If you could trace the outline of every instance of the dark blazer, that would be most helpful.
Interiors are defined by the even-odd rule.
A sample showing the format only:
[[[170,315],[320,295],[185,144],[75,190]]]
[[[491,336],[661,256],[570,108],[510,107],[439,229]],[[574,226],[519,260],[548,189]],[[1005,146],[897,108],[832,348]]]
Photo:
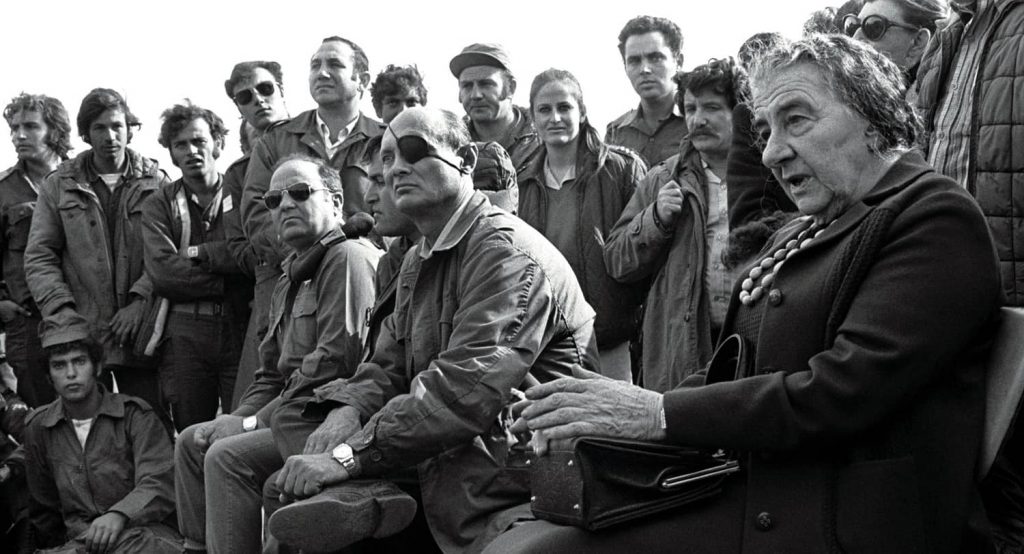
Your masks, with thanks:
[[[673,441],[687,445],[723,447],[743,451],[743,552],[956,552],[964,549],[966,522],[977,502],[974,476],[983,426],[985,354],[1002,297],[995,251],[984,217],[965,189],[933,171],[915,151],[902,156],[867,197],[849,209],[816,240],[786,261],[767,295],[755,305],[764,311],[753,364],[746,377],[731,382],[675,389],[664,395],[668,434]],[[879,230],[881,210],[890,210],[891,224],[869,257],[852,256],[868,235]],[[771,251],[791,239],[798,221],[779,231]],[[725,324],[726,333],[734,324],[738,307],[735,297]],[[843,291],[844,279],[866,269],[853,288]],[[849,307],[837,307],[845,297]]]

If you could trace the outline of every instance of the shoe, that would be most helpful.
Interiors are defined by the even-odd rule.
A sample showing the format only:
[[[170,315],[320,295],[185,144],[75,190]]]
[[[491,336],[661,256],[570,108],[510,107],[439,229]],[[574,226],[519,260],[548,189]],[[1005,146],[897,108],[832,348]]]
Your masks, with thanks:
[[[269,531],[274,537],[283,543],[307,552],[333,552],[364,539],[386,537],[399,532],[408,526],[414,518],[417,508],[416,500],[389,481],[355,480],[327,488],[318,495],[284,506],[273,513],[267,523]]]

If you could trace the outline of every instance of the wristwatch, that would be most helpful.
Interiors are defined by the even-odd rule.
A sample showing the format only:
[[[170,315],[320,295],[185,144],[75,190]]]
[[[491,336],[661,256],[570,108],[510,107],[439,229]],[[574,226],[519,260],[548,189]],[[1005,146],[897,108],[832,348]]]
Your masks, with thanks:
[[[188,258],[194,258],[198,257],[199,253],[199,246],[189,246],[186,250],[186,254]]]
[[[256,429],[258,425],[258,418],[254,415],[243,418],[242,423],[242,427],[244,432],[248,432],[252,431]]]
[[[353,450],[350,445],[343,443],[333,449],[331,453],[332,457],[351,475],[355,472],[357,464],[355,459]]]

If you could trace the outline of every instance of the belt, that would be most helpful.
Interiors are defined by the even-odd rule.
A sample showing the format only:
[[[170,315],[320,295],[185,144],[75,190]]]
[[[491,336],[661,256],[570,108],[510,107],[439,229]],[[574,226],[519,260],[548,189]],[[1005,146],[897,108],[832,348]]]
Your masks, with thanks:
[[[194,315],[217,316],[224,314],[226,310],[223,303],[211,301],[197,301],[193,302],[171,303],[170,311],[177,313],[185,313]]]

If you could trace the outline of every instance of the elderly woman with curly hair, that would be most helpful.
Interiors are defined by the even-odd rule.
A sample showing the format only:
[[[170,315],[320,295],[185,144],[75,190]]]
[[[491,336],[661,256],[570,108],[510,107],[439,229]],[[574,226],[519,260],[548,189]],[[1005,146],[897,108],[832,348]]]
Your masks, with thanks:
[[[933,170],[913,147],[921,125],[904,98],[901,70],[871,48],[844,36],[815,36],[793,43],[780,43],[756,58],[751,70],[755,130],[765,142],[763,158],[803,215],[781,229],[735,288],[722,335],[737,334],[751,347],[751,362],[734,380],[706,385],[700,373],[664,395],[605,379],[562,379],[530,389],[520,424],[542,435],[536,444],[539,457],[555,442],[584,435],[648,440],[737,451],[742,473],[728,477],[716,497],[595,533],[540,521],[519,524],[489,546],[488,552],[843,552],[978,552],[980,547],[968,524],[978,509],[975,475],[984,419],[985,352],[1002,296],[993,244],[981,212],[964,188]]]

